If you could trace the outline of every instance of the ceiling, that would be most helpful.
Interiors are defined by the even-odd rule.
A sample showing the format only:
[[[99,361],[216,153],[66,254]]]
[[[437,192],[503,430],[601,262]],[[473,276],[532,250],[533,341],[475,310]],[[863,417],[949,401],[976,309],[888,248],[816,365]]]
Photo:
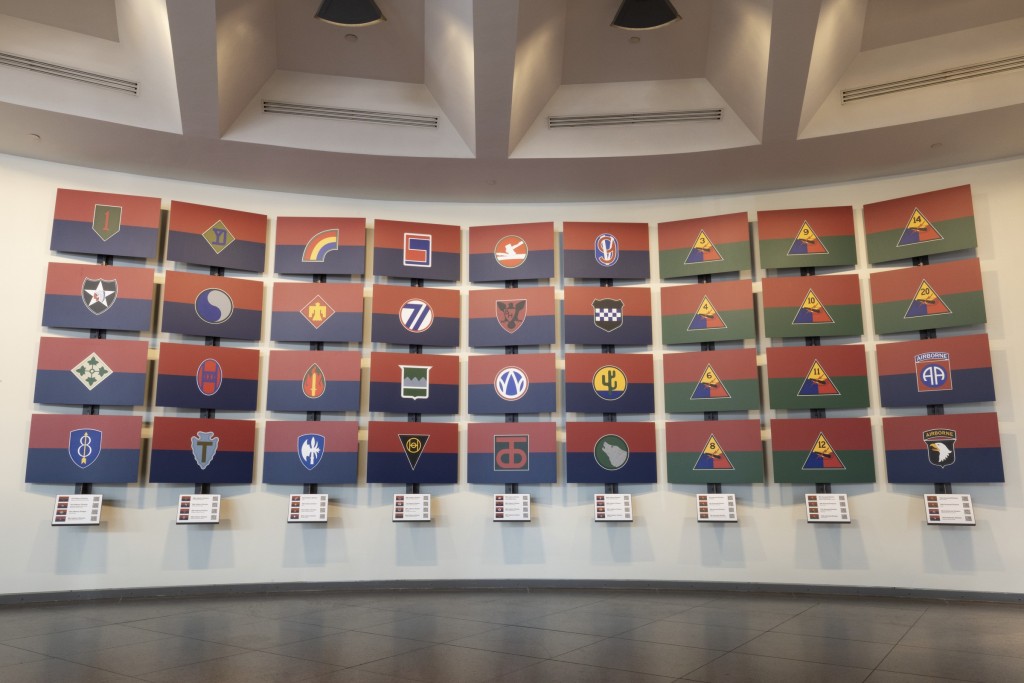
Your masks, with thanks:
[[[620,0],[377,0],[389,21],[364,28],[340,28],[312,18],[320,0],[0,0],[0,153],[153,176],[299,193],[401,200],[507,202],[623,200],[753,192],[926,170],[1024,154],[1024,67],[845,103],[841,91],[1024,55],[1024,2],[1008,0],[673,0],[683,20],[654,31],[628,32],[609,26]],[[695,110],[717,112],[711,119],[608,126],[550,127],[548,117],[657,114]],[[10,65],[8,54],[138,83],[135,95]],[[350,119],[354,112],[426,117],[437,126],[392,125]],[[335,118],[266,113],[266,101],[333,109]]]

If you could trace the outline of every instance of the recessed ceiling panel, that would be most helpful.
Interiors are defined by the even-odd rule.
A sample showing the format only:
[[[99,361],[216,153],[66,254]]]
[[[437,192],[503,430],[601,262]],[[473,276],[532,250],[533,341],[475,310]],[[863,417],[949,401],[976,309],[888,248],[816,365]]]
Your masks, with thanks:
[[[1024,17],[1024,2],[1014,0],[869,0],[867,8],[861,47],[865,51]]]
[[[6,15],[111,41],[118,41],[118,30],[115,0],[0,0],[0,14]]]

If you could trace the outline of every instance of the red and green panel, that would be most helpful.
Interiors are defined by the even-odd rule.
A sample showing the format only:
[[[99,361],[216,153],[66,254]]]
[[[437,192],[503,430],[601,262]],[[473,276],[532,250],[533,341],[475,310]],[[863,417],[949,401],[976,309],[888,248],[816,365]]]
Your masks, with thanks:
[[[771,421],[771,439],[773,456],[773,478],[776,483],[803,484],[830,483],[874,483],[876,479],[874,462],[871,424],[869,418],[825,418],[821,419],[776,419]]]
[[[973,204],[970,185],[964,185],[865,205],[864,216],[869,262],[873,264],[902,259],[976,248],[977,242]]]
[[[751,270],[751,250],[749,225],[746,212],[659,223],[658,227],[660,272],[662,278],[675,278],[700,275]]]
[[[774,347],[767,349],[767,361],[770,405],[774,409],[801,410],[839,408],[868,408],[869,402],[865,350],[863,345],[836,345],[832,346],[804,346]]]
[[[756,334],[754,317],[752,283],[749,279],[666,287],[661,290],[663,344],[700,343],[704,342],[752,339]]]
[[[881,334],[984,324],[986,320],[984,297],[979,259],[973,258],[938,264],[905,268],[871,274],[872,305],[876,332]]]
[[[666,427],[668,482],[679,484],[703,484],[712,483],[733,484],[764,483],[764,459],[760,420],[737,420],[715,421],[669,422]]]
[[[857,264],[852,205],[816,208],[761,211],[757,213],[760,268],[773,269],[830,266],[848,266]]]
[[[712,411],[755,410],[760,409],[760,391],[755,348],[744,348],[712,351],[665,354],[664,359],[665,409],[667,413],[688,413]]]
[[[762,282],[765,334],[769,337],[783,338],[817,336],[821,337],[844,336],[859,336],[863,334],[863,322],[859,278],[854,274],[820,276],[763,278]]]

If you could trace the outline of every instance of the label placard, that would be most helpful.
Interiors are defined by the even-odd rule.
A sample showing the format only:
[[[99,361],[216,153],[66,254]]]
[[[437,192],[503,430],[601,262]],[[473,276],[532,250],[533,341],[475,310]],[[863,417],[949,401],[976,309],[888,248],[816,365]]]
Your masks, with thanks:
[[[735,494],[701,494],[697,496],[698,512],[698,522],[738,522]]]
[[[220,516],[221,498],[220,494],[184,494],[179,497],[178,511],[176,524],[219,524]]]
[[[531,521],[531,500],[529,494],[495,494],[493,498],[493,521],[498,522],[521,521]]]
[[[963,494],[928,494],[924,495],[927,525],[952,525],[975,526],[976,524],[971,496]]]
[[[394,494],[392,522],[431,522],[431,494]]]
[[[811,523],[851,523],[847,494],[805,494],[805,500],[806,522]]]
[[[594,494],[594,506],[595,522],[633,522],[633,512],[631,494]]]
[[[289,502],[289,508],[287,520],[290,523],[327,523],[328,494],[291,494]]]
[[[56,526],[99,525],[100,519],[103,495],[99,494],[56,495],[51,525]]]

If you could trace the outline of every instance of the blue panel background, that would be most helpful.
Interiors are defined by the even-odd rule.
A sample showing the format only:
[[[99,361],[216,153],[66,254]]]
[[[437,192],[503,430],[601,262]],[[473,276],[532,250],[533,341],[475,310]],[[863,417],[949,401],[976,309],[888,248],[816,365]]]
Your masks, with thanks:
[[[424,453],[418,462],[415,470],[411,469],[404,453],[382,452],[369,452],[367,456],[367,483],[458,483],[458,457],[456,453]]]
[[[25,481],[29,483],[49,484],[106,483],[136,483],[139,478],[139,449],[114,449],[102,448],[100,455],[91,465],[83,469],[77,466],[72,460],[67,449],[33,448],[29,449]]]

